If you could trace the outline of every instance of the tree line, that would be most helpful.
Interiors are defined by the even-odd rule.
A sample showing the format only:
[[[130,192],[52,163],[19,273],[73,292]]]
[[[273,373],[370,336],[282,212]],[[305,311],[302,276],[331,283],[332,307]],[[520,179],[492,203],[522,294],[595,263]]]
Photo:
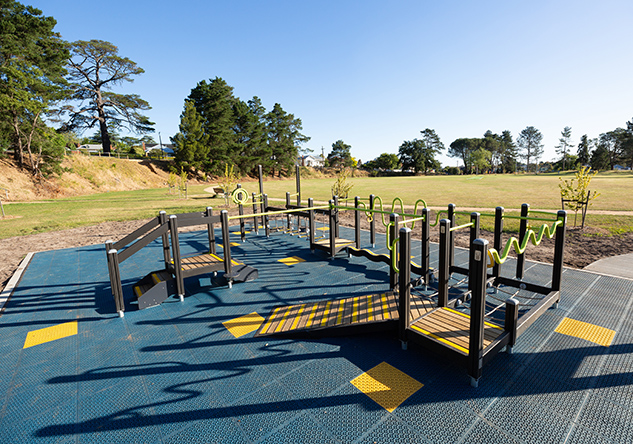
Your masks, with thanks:
[[[256,173],[257,165],[262,165],[264,172],[273,175],[280,175],[292,169],[298,157],[301,144],[307,142],[310,138],[302,133],[302,120],[285,111],[278,102],[267,112],[260,99],[256,96],[246,102],[233,95],[233,87],[229,86],[222,78],[217,77],[208,81],[203,80],[197,84],[186,99],[180,119],[179,132],[171,139],[175,146],[175,161],[178,167],[220,174],[228,164],[235,165],[238,174],[243,175]]]

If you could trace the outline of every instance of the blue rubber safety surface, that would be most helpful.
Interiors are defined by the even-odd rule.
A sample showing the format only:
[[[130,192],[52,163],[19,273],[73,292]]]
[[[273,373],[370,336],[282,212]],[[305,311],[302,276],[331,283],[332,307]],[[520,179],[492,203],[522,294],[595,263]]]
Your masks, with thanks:
[[[0,318],[0,442],[59,443],[303,443],[633,443],[633,297],[633,281],[565,268],[561,304],[549,310],[519,338],[513,354],[500,353],[484,368],[478,389],[470,387],[466,371],[411,343],[405,352],[394,335],[386,333],[316,339],[254,338],[254,332],[236,339],[221,323],[255,311],[265,317],[274,307],[388,290],[388,267],[342,254],[330,261],[322,253],[310,254],[307,239],[280,233],[266,236],[251,234],[232,249],[233,258],[259,269],[259,279],[229,288],[215,284],[210,275],[187,278],[185,302],[172,297],[158,307],[139,311],[133,304],[132,286],[148,272],[161,269],[162,249],[156,241],[120,265],[127,308],[123,319],[117,316],[110,290],[104,245],[36,253]],[[349,382],[384,361],[422,383],[423,387],[390,413]],[[606,347],[553,331],[567,317],[615,330],[613,345]],[[22,349],[28,332],[77,320],[78,334]],[[181,234],[183,256],[208,249],[206,231]],[[525,279],[547,284],[551,278],[551,266],[527,262]],[[295,255],[306,260],[288,267],[277,260]],[[378,236],[375,252],[386,252],[384,236]],[[458,249],[455,263],[464,265],[469,255]],[[515,265],[511,259],[501,270],[511,277]],[[352,231],[341,227],[341,237],[353,239]],[[430,264],[436,267],[437,251],[433,245]],[[419,242],[411,248],[419,263]],[[363,247],[368,247],[368,234],[363,232]]]

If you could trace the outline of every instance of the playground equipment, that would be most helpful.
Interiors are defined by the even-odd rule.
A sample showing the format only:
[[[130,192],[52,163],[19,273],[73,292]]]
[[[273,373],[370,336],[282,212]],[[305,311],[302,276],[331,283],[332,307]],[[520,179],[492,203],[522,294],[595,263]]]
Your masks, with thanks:
[[[162,241],[164,268],[147,274],[134,287],[139,309],[146,308],[160,304],[172,294],[177,294],[181,301],[185,298],[184,279],[192,276],[223,271],[229,289],[233,282],[243,282],[253,280],[259,276],[255,268],[237,262],[231,258],[228,212],[224,211],[219,215],[213,215],[212,208],[208,207],[204,213],[187,213],[168,216],[162,210],[158,216],[116,243],[107,240],[106,248],[111,288],[117,311],[122,318],[125,308],[120,271],[120,264],[149,244],[160,237]],[[209,248],[207,252],[184,257],[181,254],[178,227],[192,226],[207,225]],[[223,247],[223,257],[217,256],[214,224],[221,224]]]

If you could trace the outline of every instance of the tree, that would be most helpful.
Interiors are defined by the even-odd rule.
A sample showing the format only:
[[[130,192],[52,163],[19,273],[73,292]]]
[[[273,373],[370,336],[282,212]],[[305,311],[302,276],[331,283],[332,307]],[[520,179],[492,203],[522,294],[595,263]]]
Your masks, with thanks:
[[[171,140],[175,147],[175,161],[177,165],[183,167],[190,166],[196,168],[200,168],[207,161],[209,149],[207,142],[207,137],[203,129],[203,124],[202,117],[198,114],[192,101],[187,100],[183,111],[180,117],[179,131]]]
[[[522,155],[526,160],[528,173],[530,170],[530,159],[536,159],[536,171],[538,174],[538,159],[543,155],[543,146],[541,143],[543,136],[534,126],[529,126],[522,130],[517,139],[517,144],[519,148],[523,150]]]
[[[598,143],[596,149],[591,153],[590,164],[592,169],[596,171],[610,169],[610,157],[608,149],[604,144]]]
[[[396,169],[399,163],[399,159],[397,155],[392,153],[382,153],[375,159],[371,161],[367,162],[363,164],[363,168],[369,170],[377,169],[384,170],[391,170]]]
[[[308,141],[310,137],[301,134],[302,128],[302,121],[291,114],[284,111],[280,104],[276,103],[271,111],[265,115],[268,144],[271,158],[269,163],[273,176],[276,169],[280,177],[282,170],[290,171],[297,159],[299,145]]]
[[[415,139],[411,141],[404,141],[400,146],[398,152],[399,158],[403,171],[405,171],[413,169],[416,174],[425,168],[424,153],[425,144],[423,140]]]
[[[500,141],[502,148],[502,165],[501,163],[502,172],[516,172],[517,162],[517,149],[512,137],[511,132],[505,129],[500,136]]]
[[[45,153],[48,147],[58,145],[55,136],[44,123],[42,119],[53,114],[52,106],[65,96],[65,74],[64,63],[68,56],[67,45],[53,29],[56,24],[55,18],[42,16],[42,11],[10,0],[0,0],[0,119],[3,123],[1,130],[7,131],[3,138],[14,148],[14,157],[20,167],[28,167],[36,177],[42,173],[40,166],[54,157],[64,155],[56,149]]]
[[[620,127],[614,130],[600,135],[598,141],[598,148],[602,149],[606,152],[608,157],[609,169],[614,169],[615,165],[622,160],[624,152],[623,140],[624,140],[626,131]]]
[[[567,154],[570,149],[574,147],[571,143],[571,127],[566,126],[561,133],[561,137],[559,140],[559,145],[556,146],[556,152],[562,155],[562,169],[565,170],[566,168],[566,162]]]
[[[480,146],[478,149],[472,152],[472,164],[475,169],[477,175],[481,171],[483,172],[489,168],[491,164],[491,159],[492,155],[490,151],[487,150]]]
[[[427,128],[421,132],[424,143],[423,155],[424,163],[423,170],[425,174],[431,169],[439,169],[441,166],[438,160],[434,157],[438,155],[446,148],[435,131],[435,130]]]
[[[153,122],[140,112],[150,109],[150,105],[137,94],[118,94],[111,91],[114,86],[120,85],[124,82],[133,82],[133,76],[142,74],[144,70],[131,60],[118,55],[118,48],[109,42],[99,40],[77,41],[71,44],[71,56],[68,61],[69,79],[72,83],[73,93],[72,98],[78,105],[69,107],[70,119],[66,127],[70,130],[92,128],[98,125],[102,139],[103,153],[111,152],[111,142],[109,134],[109,126],[118,129],[122,127],[139,134],[153,132]]]
[[[473,138],[459,138],[450,144],[448,154],[451,157],[461,158],[464,164],[465,171],[467,174],[471,172],[472,168],[472,154],[481,146],[481,139]]]
[[[332,149],[327,158],[330,166],[335,167],[349,167],[353,166],[353,163],[351,155],[351,145],[346,144],[341,139],[332,144]]]
[[[233,87],[229,86],[222,78],[217,77],[208,83],[204,80],[198,83],[192,90],[188,98],[193,102],[197,111],[202,118],[209,149],[206,169],[217,174],[221,174],[226,163],[236,163],[231,155],[236,139],[233,129],[234,121],[234,110],[233,106],[236,100],[233,94]]]
[[[622,161],[631,168],[633,169],[633,119],[626,123],[627,128],[623,130],[620,134],[620,142],[622,150]]]
[[[234,143],[230,151],[230,156],[238,167],[240,175],[242,175],[254,172],[261,158],[266,155],[267,150],[261,149],[266,145],[266,130],[263,118],[265,111],[259,98],[255,97],[247,104],[237,98],[233,106],[234,119],[232,128],[235,135]]]
[[[591,143],[586,134],[582,136],[579,142],[577,152],[578,157],[578,161],[582,167],[583,166],[588,165],[590,161]]]

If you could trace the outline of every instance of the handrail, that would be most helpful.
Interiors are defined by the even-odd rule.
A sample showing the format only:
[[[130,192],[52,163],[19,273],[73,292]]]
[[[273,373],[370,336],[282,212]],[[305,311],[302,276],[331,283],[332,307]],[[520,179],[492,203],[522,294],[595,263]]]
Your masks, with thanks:
[[[493,248],[488,248],[488,255],[491,261],[487,268],[491,268],[495,263],[499,264],[503,264],[507,258],[511,247],[513,246],[517,254],[523,254],[527,247],[528,241],[532,241],[533,245],[538,246],[542,240],[545,233],[550,239],[554,236],[557,227],[564,223],[559,219],[552,225],[551,229],[547,224],[543,224],[540,228],[538,234],[533,229],[528,229],[521,245],[515,237],[510,237],[506,243],[504,249],[500,255],[497,250]]]
[[[275,211],[260,213],[256,213],[257,217],[268,216],[273,215],[293,213],[302,212],[313,210],[322,209],[329,209],[331,205],[322,205],[324,206],[307,207],[303,207],[299,209],[289,209],[285,210]],[[247,218],[251,218],[255,215],[251,214],[244,214],[246,215],[229,216],[227,220],[235,220]]]
[[[449,230],[450,232],[465,228],[471,227],[475,225],[474,224],[473,222],[470,222],[459,226],[451,227]]]

